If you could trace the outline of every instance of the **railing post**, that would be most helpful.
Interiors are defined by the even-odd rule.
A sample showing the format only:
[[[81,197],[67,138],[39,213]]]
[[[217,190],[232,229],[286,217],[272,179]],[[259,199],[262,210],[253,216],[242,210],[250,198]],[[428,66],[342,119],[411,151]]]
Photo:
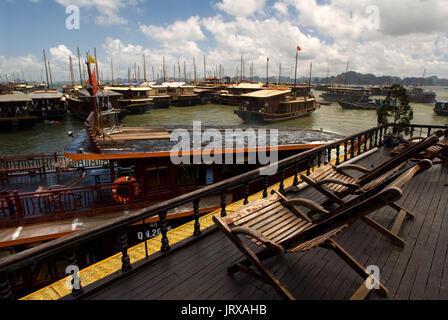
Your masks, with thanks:
[[[350,155],[351,160],[354,156],[354,139],[353,137],[350,141],[351,142]]]
[[[263,176],[263,198],[267,198],[268,194],[267,190],[268,186],[268,176],[264,175],[266,176]]]
[[[279,192],[283,194],[285,192],[284,187],[284,169],[282,168],[280,168],[280,177]]]
[[[248,181],[245,181],[243,189],[244,189],[244,200],[243,204],[245,205],[249,203],[248,199],[249,195],[249,185]]]
[[[327,148],[327,162],[330,163],[331,161],[331,150],[332,152],[331,148]]]
[[[348,142],[346,139],[344,142],[344,162],[348,160],[347,153],[347,148]]]
[[[412,126],[410,126],[410,138],[413,138],[414,127]]]
[[[167,225],[167,221],[166,216],[167,212],[165,211],[160,214],[159,213],[161,229],[162,236],[161,243],[162,243],[161,250],[162,252],[166,252],[170,250],[169,241],[167,235],[167,230],[168,232]]]
[[[361,136],[359,136],[357,137],[358,145],[358,150],[357,155],[360,155],[361,153]]]
[[[340,145],[339,143],[336,149],[336,165],[339,165],[340,163]]]
[[[125,229],[121,232],[120,237],[120,246],[122,254],[122,271],[125,272],[126,272],[132,269],[132,265],[130,263],[130,258],[127,252],[128,248],[128,244],[126,231]]]
[[[200,199],[196,199],[194,200],[193,201],[193,205],[195,222],[194,225],[194,231],[193,235],[196,236],[200,235],[201,233],[199,219],[199,205]]]
[[[225,191],[223,191],[223,193],[222,191],[220,195],[221,203],[220,201],[221,209],[221,217],[225,217],[226,215],[226,196],[227,196]]]
[[[0,272],[0,300],[13,300],[13,296],[9,282],[8,278],[8,274],[5,270],[5,272]]]
[[[299,167],[299,163],[296,161],[294,164],[294,175],[293,186],[298,185],[298,179]]]
[[[375,132],[374,145],[376,148],[378,145],[378,129],[375,129]]]
[[[23,217],[23,212],[20,200],[19,194],[17,190],[14,190],[13,193],[15,207],[16,215],[17,220],[20,221]]]

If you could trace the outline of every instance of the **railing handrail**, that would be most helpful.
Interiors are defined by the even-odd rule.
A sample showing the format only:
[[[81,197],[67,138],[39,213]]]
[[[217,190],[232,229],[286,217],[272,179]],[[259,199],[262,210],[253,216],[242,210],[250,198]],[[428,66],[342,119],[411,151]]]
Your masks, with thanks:
[[[166,201],[161,202],[139,210],[134,211],[125,216],[116,218],[111,221],[103,223],[94,227],[76,232],[35,247],[4,258],[0,259],[0,271],[2,272],[16,269],[52,255],[67,249],[75,247],[79,244],[112,232],[117,232],[134,223],[167,211],[183,204],[202,198],[211,194],[217,194],[253,181],[262,178],[259,171],[270,166],[265,166],[202,188]],[[352,135],[322,146],[302,152],[279,161],[275,165],[279,168],[289,166],[310,158],[319,154],[324,151],[339,147],[344,143],[355,140],[372,132],[378,132],[387,128],[384,126],[378,126]],[[408,127],[437,128],[447,128],[446,126],[440,125],[428,125],[412,124]]]

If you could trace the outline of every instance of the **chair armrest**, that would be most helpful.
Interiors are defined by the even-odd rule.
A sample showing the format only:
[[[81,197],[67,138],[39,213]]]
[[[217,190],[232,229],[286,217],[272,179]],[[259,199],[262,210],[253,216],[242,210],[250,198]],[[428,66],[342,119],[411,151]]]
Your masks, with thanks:
[[[265,237],[262,233],[255,229],[247,227],[236,227],[231,229],[231,232],[236,235],[241,234],[249,236],[254,238],[261,242],[266,246],[280,253],[284,253],[284,248],[280,245],[276,243]]]
[[[283,205],[288,206],[302,206],[314,211],[317,212],[325,214],[329,214],[329,211],[326,210],[321,206],[312,200],[300,198],[296,198],[294,199],[293,199],[282,202]]]
[[[353,170],[358,171],[364,173],[369,173],[370,171],[370,170],[366,168],[359,165],[356,165],[350,164],[348,165],[343,165],[337,168],[338,171]]]
[[[345,182],[341,180],[333,178],[334,179],[325,179],[315,183],[318,183],[319,185],[328,184],[338,184],[342,185],[346,187],[357,189],[361,187],[360,186],[359,184],[356,184]]]

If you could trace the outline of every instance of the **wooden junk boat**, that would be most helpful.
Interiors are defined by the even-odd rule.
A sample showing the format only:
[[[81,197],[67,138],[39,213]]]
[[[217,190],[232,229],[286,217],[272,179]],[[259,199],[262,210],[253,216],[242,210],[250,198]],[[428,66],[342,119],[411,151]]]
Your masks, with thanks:
[[[237,106],[241,104],[242,100],[242,95],[248,93],[266,89],[263,83],[242,82],[242,83],[235,84],[230,86],[226,89],[220,91],[215,97],[215,102],[218,104],[228,105],[232,105]]]
[[[435,103],[434,110],[434,111],[437,115],[442,116],[448,116],[448,101],[438,101]]]
[[[150,87],[130,86],[107,86],[103,89],[108,90],[122,94],[122,97],[118,98],[118,102],[119,108],[125,110],[127,114],[143,114],[147,111],[150,110],[153,102],[153,98],[149,97]]]
[[[21,92],[17,91],[10,91],[6,88],[0,88],[0,131],[8,131],[18,129],[24,129],[33,127],[38,120],[37,116],[30,115],[29,110],[32,100],[25,94]]]
[[[413,87],[408,89],[407,90],[407,94],[410,102],[425,103],[432,103],[434,102],[436,97],[436,93],[434,91],[424,90],[424,88],[420,87]]]
[[[365,99],[369,98],[369,96],[373,95],[373,90],[365,88],[345,87],[328,87],[326,91],[319,96],[327,101],[336,102],[340,101],[349,102],[359,102]]]
[[[269,123],[293,119],[309,115],[317,109],[319,108],[319,105],[314,97],[298,97],[291,95],[291,90],[280,90],[261,90],[245,94],[242,95],[242,104],[239,109],[234,111],[245,123]]]
[[[198,94],[194,92],[195,86],[188,85],[186,82],[163,82],[162,86],[167,88],[167,93],[171,98],[170,104],[174,106],[193,106],[201,103],[201,100]]]
[[[40,119],[45,120],[62,121],[65,117],[67,112],[66,103],[66,99],[63,93],[56,91],[49,90],[47,91],[36,91],[27,94],[28,98],[32,99],[32,103],[30,109],[30,115],[36,116]]]
[[[83,121],[85,121],[88,117],[92,111],[91,99],[91,95],[88,90],[80,86],[79,86],[67,91],[65,95],[67,103],[67,107],[71,115]],[[97,98],[100,109],[104,111],[113,109],[119,111],[118,115],[119,119],[123,119],[127,113],[126,109],[120,107],[118,100],[123,94],[114,91],[105,89],[103,90],[98,89],[98,90],[95,96]]]

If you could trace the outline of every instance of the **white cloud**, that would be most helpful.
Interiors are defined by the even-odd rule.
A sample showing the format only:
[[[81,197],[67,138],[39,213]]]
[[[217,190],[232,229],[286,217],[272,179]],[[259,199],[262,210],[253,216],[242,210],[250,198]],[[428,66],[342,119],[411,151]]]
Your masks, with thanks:
[[[217,8],[233,16],[238,17],[244,17],[251,16],[258,12],[262,12],[266,4],[266,0],[223,0],[217,3]]]

